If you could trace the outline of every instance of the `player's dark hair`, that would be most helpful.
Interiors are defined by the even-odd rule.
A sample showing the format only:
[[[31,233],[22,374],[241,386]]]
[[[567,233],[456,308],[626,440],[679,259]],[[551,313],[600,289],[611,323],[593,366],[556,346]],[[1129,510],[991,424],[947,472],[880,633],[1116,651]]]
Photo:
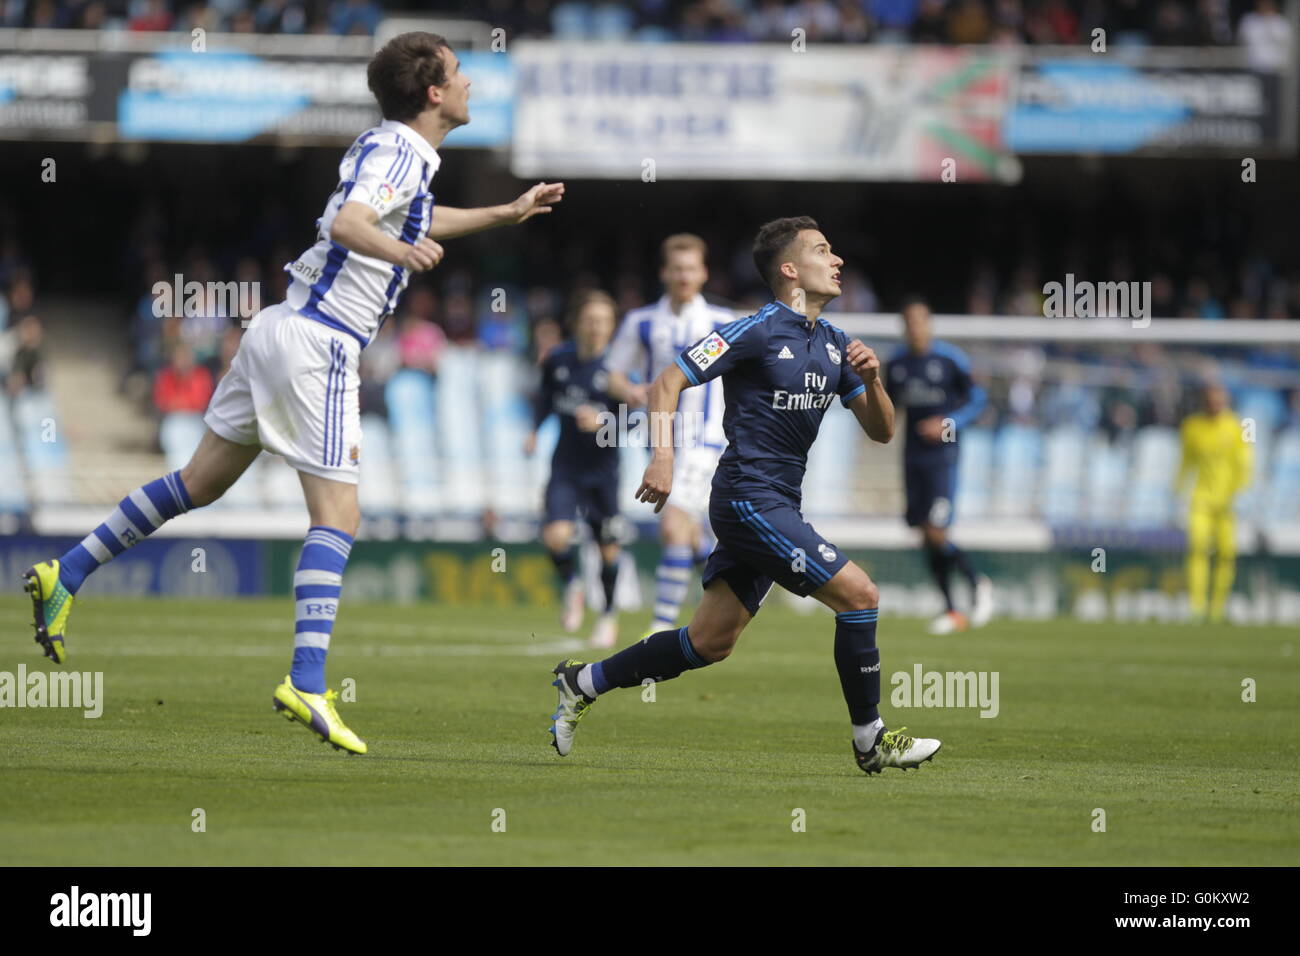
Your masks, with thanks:
[[[775,293],[781,256],[801,230],[818,230],[819,226],[813,218],[805,216],[776,219],[764,224],[759,230],[755,239],[753,250],[753,258],[760,276]]]
[[[911,294],[903,298],[899,307],[899,315],[905,314],[908,309],[917,306],[922,306],[928,311],[932,311],[929,301],[924,296],[917,294]]]
[[[444,85],[447,81],[446,68],[439,52],[440,48],[450,48],[444,37],[426,32],[409,32],[393,37],[371,60],[367,69],[368,86],[375,97],[384,119],[404,122],[413,120],[426,108],[428,87]]]

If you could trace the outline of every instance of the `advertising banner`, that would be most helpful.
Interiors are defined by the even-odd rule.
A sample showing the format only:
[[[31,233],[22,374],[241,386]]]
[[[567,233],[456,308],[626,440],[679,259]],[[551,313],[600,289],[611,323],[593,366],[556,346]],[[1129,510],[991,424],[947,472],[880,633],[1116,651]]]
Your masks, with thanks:
[[[509,148],[512,172],[522,177],[587,177],[637,180],[680,179],[1014,182],[1021,176],[1016,154],[1133,154],[1211,155],[1249,150],[1292,152],[1295,75],[1256,73],[1217,51],[1163,48],[1156,54],[1068,54],[1057,48],[890,46],[821,46],[800,50],[788,45],[570,43],[519,40],[508,51],[458,50],[462,71],[471,78],[470,123],[447,136],[446,147]],[[70,30],[38,42],[31,31],[0,30],[0,138],[113,139],[225,143],[272,141],[342,146],[380,118],[366,83],[367,45],[325,53],[307,37],[270,37],[251,50],[237,37],[210,36],[201,50],[180,34],[130,34],[130,44],[95,43]]]
[[[1012,107],[1007,115],[1005,142],[1017,153],[1076,153],[1199,152],[1282,146],[1278,77],[1240,69],[1147,67],[1089,59],[1027,60],[1019,70]]]
[[[127,140],[235,143],[271,138],[344,145],[381,119],[366,79],[367,58],[308,55],[260,55],[238,50],[194,50],[184,41],[163,37],[165,45],[149,52],[46,53],[0,53],[0,138],[104,136]],[[510,141],[512,85],[509,61],[504,55],[468,52],[460,56],[462,67],[471,77],[471,123],[449,134],[444,146],[501,146]]]
[[[1015,60],[1001,50],[967,48],[825,47],[802,53],[781,45],[658,45],[519,42],[513,50],[518,78],[512,170],[519,176],[583,176],[650,180],[700,178],[756,179],[941,180],[946,168],[957,181],[1015,179],[1019,168],[1002,145],[1002,127]]]
[[[91,121],[92,75],[92,58],[84,53],[11,53],[0,51],[0,138],[24,138],[33,134],[75,135],[87,132]]]
[[[259,541],[233,539],[152,537],[142,541],[98,569],[87,587],[87,594],[136,597],[148,595],[206,598],[259,595],[266,593],[266,544]],[[0,537],[0,579],[10,583],[15,594],[19,593],[22,572],[37,562],[63,554],[79,542],[79,538],[16,535]]]

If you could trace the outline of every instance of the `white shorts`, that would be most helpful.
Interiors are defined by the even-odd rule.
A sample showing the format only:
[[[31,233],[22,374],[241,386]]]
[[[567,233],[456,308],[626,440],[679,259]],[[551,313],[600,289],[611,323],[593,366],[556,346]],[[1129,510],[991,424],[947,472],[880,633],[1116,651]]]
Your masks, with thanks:
[[[681,449],[675,457],[673,483],[668,504],[684,511],[701,520],[706,520],[713,477],[722,452],[718,449],[695,446]]]
[[[220,437],[242,445],[258,444],[265,450],[283,456],[294,469],[324,478],[357,484],[361,441],[358,364],[361,342],[300,314],[282,302],[259,311],[245,331],[230,369],[218,384],[203,421]]]

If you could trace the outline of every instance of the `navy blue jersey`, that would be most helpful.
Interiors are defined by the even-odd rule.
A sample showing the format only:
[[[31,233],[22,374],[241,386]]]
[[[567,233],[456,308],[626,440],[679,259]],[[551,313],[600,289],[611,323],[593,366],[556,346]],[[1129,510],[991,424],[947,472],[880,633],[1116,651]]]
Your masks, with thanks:
[[[816,437],[826,408],[838,396],[845,405],[864,392],[865,386],[843,357],[850,341],[844,332],[821,319],[810,325],[807,318],[780,302],[771,302],[752,315],[722,326],[680,354],[676,362],[693,386],[722,376],[726,409],[723,422],[728,444],[715,473],[712,486],[714,498],[745,499],[766,494],[799,503],[808,452]]]
[[[935,340],[926,354],[916,355],[906,348],[899,349],[890,359],[884,373],[885,388],[897,410],[906,412],[905,457],[955,458],[959,431],[974,421],[984,409],[986,401],[984,390],[971,379],[969,360],[963,352],[947,343]],[[928,442],[918,434],[917,426],[920,421],[935,415],[953,420],[952,441]]]
[[[601,447],[597,440],[598,432],[584,432],[577,427],[575,412],[582,405],[592,405],[598,412],[615,410],[616,402],[606,393],[608,374],[604,363],[605,353],[586,360],[580,359],[575,342],[565,342],[553,349],[542,363],[540,388],[534,406],[534,427],[538,426],[553,412],[559,416],[560,432],[555,450],[553,472],[559,467],[577,472],[616,470],[619,458],[617,442]]]

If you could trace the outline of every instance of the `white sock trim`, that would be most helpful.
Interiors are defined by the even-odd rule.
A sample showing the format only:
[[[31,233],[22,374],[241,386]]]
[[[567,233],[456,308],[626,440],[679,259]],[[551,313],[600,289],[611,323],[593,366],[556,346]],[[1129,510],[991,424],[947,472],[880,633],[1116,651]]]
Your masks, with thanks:
[[[878,734],[885,726],[883,720],[879,718],[872,723],[865,725],[853,725],[855,746],[862,751],[869,751],[874,745]]]
[[[598,696],[594,687],[594,683],[591,674],[592,668],[592,664],[586,664],[579,672],[577,678],[578,685],[581,692],[589,697],[594,698]]]

